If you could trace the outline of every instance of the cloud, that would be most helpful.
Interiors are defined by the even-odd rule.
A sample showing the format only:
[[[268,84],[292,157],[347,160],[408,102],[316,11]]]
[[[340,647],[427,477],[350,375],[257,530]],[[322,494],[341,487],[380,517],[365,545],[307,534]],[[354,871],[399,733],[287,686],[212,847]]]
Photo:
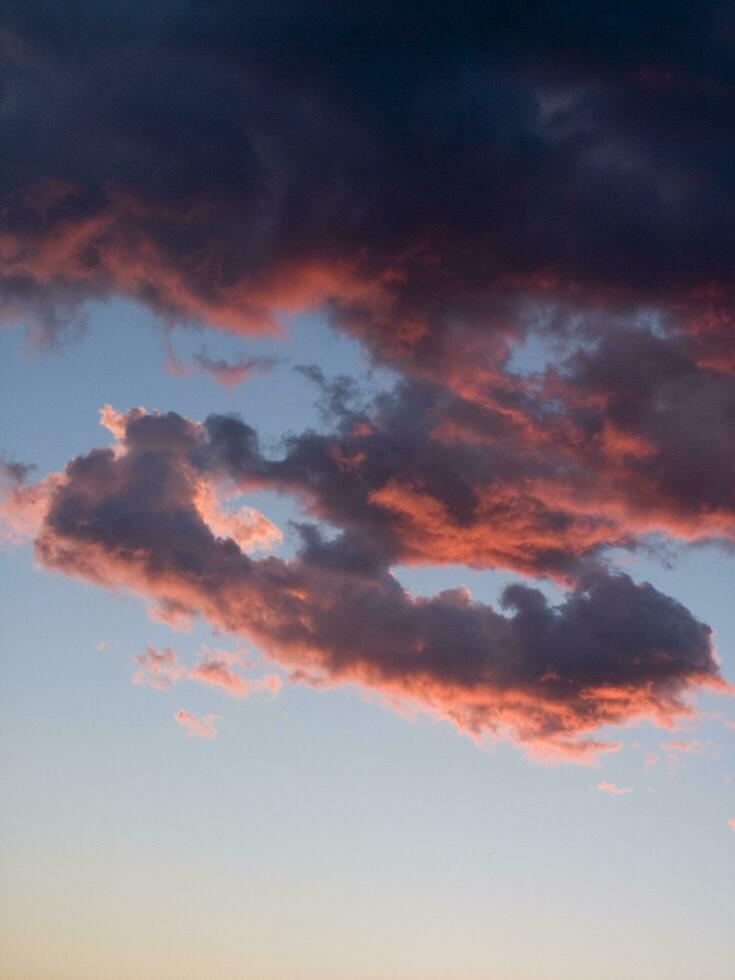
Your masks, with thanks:
[[[134,659],[138,665],[138,669],[133,677],[133,683],[143,686],[149,686],[160,691],[166,691],[175,683],[183,679],[186,675],[185,669],[174,652],[169,648],[159,651],[149,643],[144,654],[135,655]]]
[[[267,691],[274,695],[280,690],[282,683],[280,677],[275,674],[269,674],[257,679],[244,678],[233,666],[241,659],[236,655],[223,650],[212,650],[205,647],[201,659],[187,674],[188,679],[199,682],[211,687],[217,688],[234,697],[244,698],[258,691]]]
[[[247,380],[266,373],[276,365],[276,359],[267,357],[242,357],[232,362],[222,358],[213,358],[203,350],[193,355],[191,366],[184,364],[180,361],[171,344],[167,343],[164,366],[167,372],[181,378],[189,378],[195,370],[208,374],[220,385],[227,388],[235,387]]]
[[[133,677],[133,682],[142,686],[148,686],[160,691],[167,691],[174,684],[184,681],[193,681],[222,691],[237,698],[244,698],[256,692],[265,691],[275,694],[280,690],[282,682],[277,674],[268,674],[259,678],[246,678],[236,669],[241,660],[240,655],[225,650],[203,647],[199,660],[192,668],[182,664],[170,647],[160,651],[148,643],[145,653],[133,656],[139,668]]]
[[[519,583],[504,589],[501,612],[474,600],[466,589],[447,590],[431,598],[411,597],[390,572],[392,550],[382,551],[381,540],[366,543],[348,530],[328,542],[313,528],[306,528],[301,553],[289,562],[275,557],[250,558],[232,538],[216,534],[196,500],[200,481],[209,479],[209,429],[172,414],[146,414],[134,409],[126,418],[124,437],[114,449],[98,449],[72,460],[59,480],[34,548],[40,565],[113,588],[127,588],[154,602],[166,602],[205,618],[218,629],[251,639],[295,678],[322,685],[355,684],[375,691],[388,703],[408,703],[452,723],[471,736],[511,739],[535,755],[587,759],[611,745],[594,736],[600,728],[646,719],[665,726],[692,712],[688,697],[700,687],[728,691],[712,648],[711,631],[674,600],[648,585],[597,567],[583,575],[558,607],[551,606],[539,590]],[[199,670],[226,686],[229,665],[211,658]],[[237,425],[240,446],[252,441],[250,429]]]
[[[28,484],[28,479],[34,467],[6,460],[0,453],[0,542],[12,543],[16,544],[33,537],[37,534],[57,482],[57,477],[53,474],[32,484]]]
[[[223,358],[212,358],[204,353],[194,355],[194,362],[201,370],[211,375],[223,387],[235,387],[247,379],[267,372],[273,367],[275,362],[272,358],[240,358],[234,362],[230,362]]]
[[[450,6],[381,5],[218,3],[216,9],[175,0],[156,13],[101,0],[63,20],[53,4],[14,5],[1,24],[9,98],[4,106],[0,299],[5,321],[23,320],[47,343],[75,325],[88,301],[122,295],[148,305],[167,324],[192,320],[233,334],[280,333],[283,316],[317,309],[399,376],[394,388],[365,403],[349,380],[305,371],[320,387],[326,429],[291,433],[277,454],[264,452],[253,429],[235,417],[212,416],[202,425],[171,414],[103,411],[116,445],[86,454],[34,484],[18,464],[6,465],[2,513],[8,538],[34,538],[39,563],[110,587],[137,590],[158,619],[184,628],[200,614],[222,629],[250,636],[297,677],[369,686],[390,701],[411,700],[469,732],[512,738],[538,754],[597,752],[596,729],[646,716],[666,725],[688,709],[688,695],[704,684],[724,690],[709,630],[676,601],[609,569],[611,553],[685,541],[735,543],[735,360],[732,259],[735,249],[730,5],[717,2],[668,8],[559,5],[477,5],[459,17]],[[390,570],[399,563],[512,569],[525,576],[550,576],[568,592],[556,609],[529,586],[512,586],[499,613],[458,589],[420,600],[401,589]],[[299,555],[290,562],[274,557],[281,533],[267,517],[231,497],[262,487],[293,495],[305,509]],[[270,365],[260,359],[218,360],[203,351],[176,372],[203,371],[232,386]],[[204,661],[199,678],[236,693],[231,664]]]
[[[728,821],[728,826],[732,827],[731,828],[731,829],[735,830],[735,816]]]
[[[633,791],[629,788],[621,788],[614,784],[602,781],[597,784],[598,789],[603,792],[612,795],[626,795]]]
[[[214,723],[218,716],[209,714],[198,717],[185,710],[181,709],[174,716],[177,723],[187,737],[196,737],[210,740],[216,738],[218,734],[217,726]]]
[[[543,2],[530,19],[524,5],[476,5],[458,19],[454,7],[435,3],[418,18],[413,4],[395,3],[390,9],[322,1],[273,8],[260,2],[196,7],[177,0],[156,16],[106,0],[77,11],[63,31],[52,3],[6,10],[3,23],[7,81],[14,96],[5,107],[3,290],[6,304],[25,311],[51,335],[86,298],[126,292],[165,315],[197,318],[231,331],[276,330],[279,314],[326,305],[337,323],[364,339],[380,357],[437,365],[463,335],[523,333],[525,301],[530,296],[551,307],[574,303],[591,314],[603,305],[624,310],[664,305],[695,333],[728,349],[734,202],[729,163],[732,154],[731,9],[716,0],[697,8],[615,10],[606,2],[573,7]]]
[[[735,376],[719,376],[703,371],[652,337],[621,335],[622,357],[598,342],[584,355],[570,357],[563,380],[553,372],[542,382],[549,387],[545,400],[562,395],[551,413],[529,395],[531,382],[518,382],[503,403],[479,406],[429,382],[404,381],[369,404],[355,403],[345,378],[329,384],[317,373],[330,430],[289,435],[282,456],[270,459],[260,451],[256,432],[232,416],[211,416],[207,421],[207,464],[245,488],[267,486],[297,494],[316,517],[347,529],[405,563],[461,563],[477,567],[502,567],[569,580],[613,547],[644,548],[653,533],[670,539],[735,541],[735,481],[730,480],[732,425],[735,420]],[[605,392],[591,377],[603,371],[616,379]],[[636,365],[636,383],[625,381],[627,361]],[[677,368],[666,366],[668,354]]]
[[[706,754],[710,748],[710,744],[696,740],[689,741],[673,740],[661,744],[661,748],[665,751],[672,753],[676,753],[701,756]]]

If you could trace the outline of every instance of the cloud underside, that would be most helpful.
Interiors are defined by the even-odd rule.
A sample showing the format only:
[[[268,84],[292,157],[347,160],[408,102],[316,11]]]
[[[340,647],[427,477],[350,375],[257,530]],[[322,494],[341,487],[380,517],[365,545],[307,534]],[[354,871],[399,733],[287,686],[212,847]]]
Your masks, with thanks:
[[[534,752],[586,758],[599,748],[596,730],[645,717],[665,725],[687,709],[687,694],[703,685],[722,686],[709,630],[674,600],[609,569],[610,554],[678,541],[735,542],[735,327],[731,310],[735,247],[733,15],[727,3],[644,5],[625,11],[610,3],[470,5],[462,16],[441,4],[248,3],[129,5],[102,2],[62,11],[58,3],[17,5],[2,16],[4,75],[0,300],[5,320],[23,319],[47,341],[78,321],[88,300],[121,295],[138,299],[171,322],[193,321],[241,335],[277,331],[281,315],[319,309],[400,379],[368,405],[350,382],[304,369],[320,389],[329,429],[292,434],[277,457],[263,454],[254,431],[238,418],[210,417],[205,424],[138,411],[105,417],[119,440],[114,450],[96,450],[32,485],[19,467],[6,467],[5,516],[13,536],[33,535],[42,565],[145,596],[171,622],[196,612],[221,629],[253,638],[296,679],[315,684],[356,683],[394,703],[418,705],[471,733],[511,738]],[[423,600],[404,591],[389,570],[399,563],[500,568],[554,579],[569,595],[557,609],[526,584],[509,588],[500,613],[456,590]],[[305,522],[300,553],[290,561],[252,555],[277,543],[280,531],[253,509],[226,510],[216,496],[223,483],[242,492],[263,487],[292,495],[334,538]],[[181,374],[201,369],[228,386],[275,366],[259,358],[223,362],[202,352]]]
[[[526,299],[534,297],[566,319],[581,311],[662,305],[688,329],[709,335],[719,360],[732,364],[731,308],[735,202],[731,179],[733,152],[732,8],[725,3],[621,11],[615,4],[473,4],[460,19],[448,5],[303,3],[198,5],[179,0],[154,13],[105,1],[61,13],[53,3],[15,5],[2,16],[5,71],[2,257],[4,297],[13,310],[27,309],[51,332],[66,323],[80,299],[122,291],[169,315],[195,318],[239,332],[274,329],[276,314],[327,305],[338,323],[362,338],[376,354],[436,370],[467,341],[466,330],[500,336],[524,330]]]
[[[286,668],[292,680],[319,686],[356,684],[398,707],[423,709],[474,736],[513,739],[534,754],[584,760],[613,745],[593,737],[598,728],[646,719],[665,726],[689,712],[688,694],[701,687],[725,689],[711,645],[711,631],[674,600],[625,576],[591,565],[558,608],[551,607],[540,591],[520,583],[505,588],[502,613],[473,599],[463,587],[423,599],[407,593],[390,572],[393,551],[380,552],[379,541],[363,547],[360,537],[346,529],[328,541],[312,525],[302,526],[303,546],[295,559],[251,558],[232,537],[216,535],[201,501],[222,478],[222,430],[213,444],[214,419],[205,427],[172,414],[160,415],[134,410],[124,416],[104,415],[120,437],[113,449],[98,449],[77,458],[48,483],[34,550],[41,565],[112,588],[125,587],[159,606],[162,615],[201,615],[218,629],[254,640],[268,656]],[[176,666],[159,661],[154,678],[167,682]],[[213,682],[205,662],[197,679]],[[240,437],[246,427],[227,418]],[[255,530],[261,516],[249,511]]]

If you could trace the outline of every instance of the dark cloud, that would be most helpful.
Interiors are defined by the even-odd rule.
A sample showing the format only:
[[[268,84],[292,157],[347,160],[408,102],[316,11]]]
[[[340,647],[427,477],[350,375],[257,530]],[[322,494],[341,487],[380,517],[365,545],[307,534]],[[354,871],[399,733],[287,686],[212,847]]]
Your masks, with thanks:
[[[594,558],[604,546],[628,544],[628,532],[620,523],[596,514],[592,506],[585,511],[554,500],[554,483],[584,482],[586,472],[558,452],[519,441],[518,432],[500,413],[482,413],[486,438],[479,442],[445,437],[443,432],[463,405],[454,397],[430,384],[400,384],[392,394],[381,394],[370,408],[358,412],[341,403],[343,384],[326,401],[331,406],[332,432],[309,431],[286,438],[282,457],[268,458],[261,453],[255,432],[234,416],[211,416],[205,423],[209,441],[198,450],[202,465],[227,475],[244,488],[263,486],[296,493],[316,517],[347,530],[394,560],[509,567],[526,572],[576,575],[584,559]]]
[[[732,537],[735,532],[735,374],[697,363],[690,344],[683,339],[662,338],[646,330],[619,330],[605,334],[593,348],[575,353],[566,366],[563,396],[581,451],[598,458],[594,463],[618,493],[627,497],[633,509],[668,515],[672,532],[695,536],[704,528]]]
[[[201,464],[227,475],[244,488],[264,486],[298,494],[312,514],[377,547],[397,562],[461,563],[476,567],[508,567],[527,573],[574,580],[613,547],[635,548],[654,533],[685,540],[735,540],[735,376],[696,364],[684,339],[661,338],[646,330],[619,327],[572,354],[561,367],[508,387],[496,379],[484,387],[484,405],[427,382],[406,381],[367,404],[344,378],[328,384],[319,371],[310,373],[323,388],[322,405],[328,424],[326,431],[308,431],[285,438],[282,456],[266,457],[260,450],[255,432],[236,417],[212,416],[205,423],[209,441],[200,450]]]
[[[162,3],[154,9],[103,1],[97,4],[37,2],[5,7],[3,206],[5,290],[18,303],[30,302],[49,329],[72,298],[118,291],[137,296],[163,313],[197,317],[233,330],[263,329],[274,312],[324,304],[383,356],[436,362],[466,329],[521,330],[525,296],[628,308],[653,301],[695,317],[711,306],[729,310],[735,243],[735,201],[732,188],[735,19],[729,4],[508,3],[451,5],[391,3]]]
[[[504,615],[472,599],[464,588],[446,591],[428,599],[412,597],[389,572],[390,557],[350,532],[327,542],[312,528],[304,528],[304,549],[292,560],[247,557],[232,539],[216,536],[198,504],[202,475],[200,450],[207,432],[175,415],[149,415],[136,411],[127,415],[124,438],[116,450],[95,450],[71,461],[51,492],[35,548],[41,565],[112,587],[127,587],[149,599],[202,615],[219,628],[250,637],[297,678],[317,684],[354,683],[379,691],[388,701],[408,701],[448,719],[469,733],[510,738],[539,753],[586,757],[603,747],[591,737],[596,729],[645,717],[664,725],[687,710],[686,693],[702,685],[725,688],[711,645],[711,631],[678,603],[645,584],[599,570],[584,577],[557,609],[538,590],[518,583],[503,592]]]
[[[213,358],[203,352],[194,355],[194,362],[199,369],[209,374],[220,384],[225,387],[233,387],[254,376],[266,373],[274,367],[276,361],[272,358],[260,357],[242,357],[234,361],[229,361],[223,358]]]

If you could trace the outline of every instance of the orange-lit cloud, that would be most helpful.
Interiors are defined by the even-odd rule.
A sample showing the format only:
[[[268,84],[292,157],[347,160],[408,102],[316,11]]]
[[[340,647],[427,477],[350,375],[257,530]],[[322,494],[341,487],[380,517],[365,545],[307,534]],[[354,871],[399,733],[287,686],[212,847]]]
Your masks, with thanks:
[[[239,654],[219,649],[203,648],[199,661],[192,668],[181,663],[175,653],[169,648],[160,651],[149,644],[145,652],[133,657],[139,667],[133,677],[133,682],[142,686],[148,686],[161,691],[166,691],[174,684],[184,681],[194,681],[219,690],[238,698],[244,698],[256,692],[266,691],[276,695],[283,684],[278,674],[270,674],[257,678],[244,677],[237,668],[242,663]]]
[[[712,648],[710,631],[674,600],[625,576],[590,567],[558,608],[552,607],[539,591],[518,583],[505,589],[502,613],[474,600],[466,589],[447,590],[431,598],[409,596],[390,573],[393,544],[376,536],[369,540],[349,530],[328,541],[315,528],[303,527],[303,547],[296,559],[252,558],[212,520],[210,510],[201,504],[201,487],[217,475],[221,431],[173,415],[134,411],[129,414],[117,446],[75,458],[58,479],[34,547],[41,565],[109,587],[130,589],[151,602],[203,617],[219,629],[251,639],[292,675],[321,685],[356,684],[378,693],[388,703],[413,705],[477,738],[510,739],[537,757],[589,761],[600,752],[618,747],[594,736],[601,727],[627,724],[644,718],[667,727],[692,713],[691,696],[697,689],[728,690]],[[212,651],[187,675],[237,695],[247,691],[232,662]],[[152,658],[148,674],[158,685],[178,678],[179,665],[164,653]],[[252,438],[246,427],[231,420],[241,445]]]
[[[277,694],[283,684],[277,674],[269,674],[257,679],[244,678],[234,667],[241,661],[238,656],[223,650],[213,650],[205,647],[201,659],[188,673],[188,678],[218,689],[234,697],[243,698],[259,691],[267,691],[273,694]]]

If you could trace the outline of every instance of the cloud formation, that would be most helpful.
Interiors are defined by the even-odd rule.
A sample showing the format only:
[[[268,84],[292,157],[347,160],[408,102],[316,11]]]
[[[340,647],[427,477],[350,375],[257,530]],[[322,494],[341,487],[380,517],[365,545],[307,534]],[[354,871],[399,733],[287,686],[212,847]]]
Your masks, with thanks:
[[[586,756],[600,747],[591,733],[644,716],[664,725],[686,710],[687,694],[702,685],[723,688],[709,630],[676,601],[609,569],[610,553],[681,541],[735,542],[735,334],[732,312],[735,244],[733,12],[724,2],[622,8],[609,2],[470,4],[461,14],[445,4],[249,3],[126,5],[106,1],[63,9],[44,1],[7,8],[2,15],[4,160],[0,172],[0,299],[4,321],[24,319],[49,340],[80,319],[87,301],[121,294],[147,304],[169,324],[191,320],[238,334],[278,332],[282,316],[317,308],[400,376],[395,388],[365,405],[349,379],[326,380],[317,368],[301,369],[320,387],[328,428],[290,434],[279,456],[262,451],[255,431],[236,417],[212,416],[201,425],[172,414],[103,411],[103,420],[118,441],[34,483],[18,463],[3,466],[2,515],[10,537],[32,536],[40,564],[105,585],[138,591],[173,626],[201,614],[219,628],[252,637],[297,679],[316,683],[359,683],[393,700],[409,699],[469,732],[513,738],[535,752]],[[556,609],[527,584],[509,587],[500,613],[457,589],[423,600],[402,589],[390,570],[397,563],[456,564],[553,577],[569,594]],[[308,513],[296,559],[274,557],[281,533],[263,514],[227,499],[260,487],[292,494]],[[271,365],[261,360],[221,361],[200,353],[193,364],[227,386]],[[230,662],[212,655],[195,668],[197,679],[235,694],[244,691]],[[162,686],[179,679],[180,666],[158,650],[140,665],[141,678]]]
[[[529,298],[563,311],[662,306],[697,335],[710,334],[731,358],[730,315],[735,200],[732,191],[733,17],[730,5],[716,1],[622,9],[610,2],[470,4],[459,18],[451,5],[308,3],[195,4],[177,0],[155,11],[104,1],[66,11],[46,2],[7,7],[3,19],[6,160],[2,171],[4,296],[10,312],[26,309],[52,331],[72,317],[75,302],[116,292],[134,296],[168,316],[194,317],[236,332],[274,329],[278,313],[327,306],[338,323],[364,339],[379,356],[436,366],[464,342],[526,330]]]
[[[410,702],[472,735],[512,739],[536,755],[584,760],[616,745],[595,736],[599,729],[645,718],[665,727],[691,711],[688,695],[701,687],[726,690],[712,646],[711,631],[677,602],[649,586],[596,566],[580,578],[563,603],[553,608],[539,590],[519,583],[504,589],[501,612],[473,600],[465,588],[449,590],[430,598],[412,597],[389,572],[394,553],[347,530],[328,540],[313,526],[303,528],[303,547],[293,560],[248,557],[236,540],[213,529],[198,501],[200,482],[212,480],[211,429],[171,413],[158,415],[137,409],[115,419],[119,441],[112,449],[97,449],[70,462],[58,481],[34,544],[39,564],[112,588],[123,587],[188,614],[204,616],[216,628],[252,639],[295,680],[317,685],[356,684],[378,692],[388,703]],[[233,690],[229,665],[213,655],[196,667],[197,678]],[[179,668],[165,652],[154,657],[153,676],[167,678]]]
[[[735,541],[735,377],[700,369],[645,331],[620,331],[615,342],[605,339],[568,359],[562,373],[554,369],[529,383],[547,387],[547,398],[534,400],[520,383],[502,404],[480,406],[431,382],[403,381],[368,405],[361,402],[348,378],[327,382],[316,369],[307,373],[322,387],[323,408],[332,425],[327,432],[308,431],[287,437],[282,457],[268,458],[260,450],[256,432],[233,416],[211,416],[207,421],[206,462],[244,488],[267,486],[296,493],[318,517],[404,562],[469,564],[474,567],[503,567],[570,580],[613,547],[645,547],[654,534],[674,539]]]

